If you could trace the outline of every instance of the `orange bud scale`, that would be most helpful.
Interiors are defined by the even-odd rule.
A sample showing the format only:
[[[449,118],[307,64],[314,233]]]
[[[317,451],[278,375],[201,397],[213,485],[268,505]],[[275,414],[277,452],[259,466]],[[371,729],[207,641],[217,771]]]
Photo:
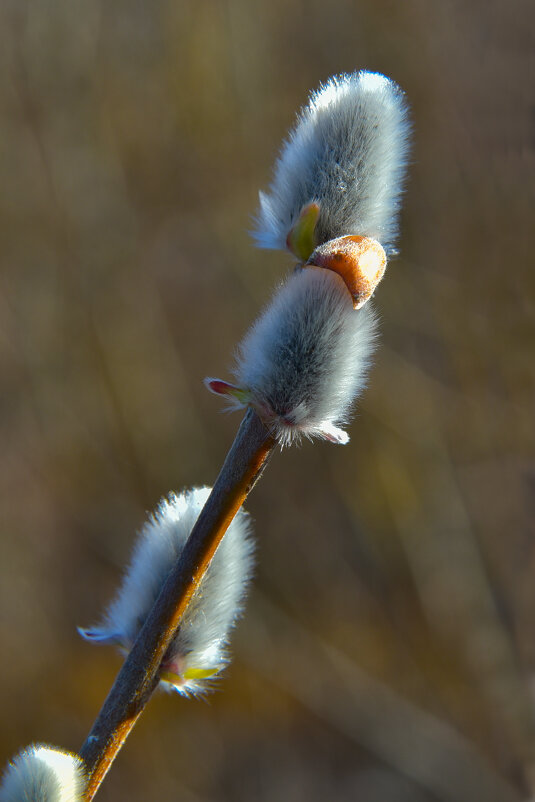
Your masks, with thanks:
[[[330,270],[338,274],[344,282],[351,296],[355,310],[360,309],[370,298],[384,274],[387,261],[385,251],[379,242],[369,237],[354,235],[349,235],[325,242],[312,253],[305,267],[318,267]]]

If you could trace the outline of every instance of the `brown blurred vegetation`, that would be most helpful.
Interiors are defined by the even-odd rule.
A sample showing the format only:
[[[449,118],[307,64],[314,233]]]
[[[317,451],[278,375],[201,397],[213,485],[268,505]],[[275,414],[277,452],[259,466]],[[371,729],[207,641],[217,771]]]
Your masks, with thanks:
[[[81,643],[74,627],[94,622],[110,598],[144,515],[168,490],[212,482],[239,421],[223,414],[200,384],[205,374],[227,375],[233,348],[290,263],[286,255],[253,250],[247,231],[279,144],[307,92],[332,73],[364,67],[389,73],[406,89],[412,106],[415,132],[413,162],[402,222],[401,254],[376,295],[383,328],[380,350],[346,448],[311,443],[276,455],[249,503],[259,538],[258,572],[248,610],[233,639],[234,661],[209,703],[155,696],[99,794],[102,800],[360,800],[364,802],[526,800],[535,793],[535,721],[533,699],[535,656],[534,272],[533,267],[535,6],[525,0],[394,0],[133,2],[114,0],[4,0],[0,8],[0,450],[0,763],[34,739],[78,749],[120,665],[116,654]]]

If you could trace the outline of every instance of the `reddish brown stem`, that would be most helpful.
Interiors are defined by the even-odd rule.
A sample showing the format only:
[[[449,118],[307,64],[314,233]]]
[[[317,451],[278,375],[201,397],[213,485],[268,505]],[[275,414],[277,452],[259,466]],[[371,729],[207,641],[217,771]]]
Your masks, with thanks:
[[[244,418],[211,493],[193,529],[182,554],[169,575],[164,586],[114,684],[80,752],[85,764],[88,777],[87,801],[93,798],[114,759],[143,710],[157,685],[159,667],[187,606],[200,582],[225,532],[261,473],[267,459],[274,447],[275,441],[255,413],[249,408]]]

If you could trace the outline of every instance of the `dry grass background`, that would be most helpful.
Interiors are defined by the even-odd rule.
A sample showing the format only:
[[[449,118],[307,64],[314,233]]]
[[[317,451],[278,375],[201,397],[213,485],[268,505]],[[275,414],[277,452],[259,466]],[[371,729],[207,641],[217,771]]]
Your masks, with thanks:
[[[259,539],[258,572],[248,610],[233,640],[234,662],[208,703],[155,696],[99,794],[103,800],[319,800],[379,802],[526,800],[535,794],[535,723],[532,674],[535,666],[534,409],[534,294],[533,247],[535,6],[525,0],[393,0],[132,2],[115,0],[3,0],[0,9],[0,651],[0,763],[33,739],[78,749],[119,667],[118,656],[82,643],[74,627],[94,621],[113,592],[135,532],[162,493],[213,480],[238,423],[200,385],[205,374],[226,374],[234,346],[290,263],[285,255],[254,251],[246,231],[279,144],[307,92],[332,73],[366,67],[392,75],[409,93],[415,129],[413,162],[402,222],[401,254],[377,293],[383,340],[346,449],[318,443],[277,454],[249,503]]]

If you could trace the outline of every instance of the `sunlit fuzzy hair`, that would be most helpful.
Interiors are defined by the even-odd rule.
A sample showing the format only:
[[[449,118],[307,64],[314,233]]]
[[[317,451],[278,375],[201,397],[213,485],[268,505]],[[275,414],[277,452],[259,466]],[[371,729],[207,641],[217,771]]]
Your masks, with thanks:
[[[379,73],[362,71],[333,77],[310,97],[308,105],[301,110],[294,128],[285,142],[274,169],[274,178],[268,193],[260,193],[260,206],[253,235],[259,246],[267,248],[284,248],[289,234],[304,207],[312,202],[319,203],[319,217],[316,227],[316,244],[348,234],[366,235],[380,241],[388,255],[393,254],[397,230],[397,220],[408,157],[410,126],[405,96],[396,83]]]
[[[0,802],[81,802],[84,792],[85,782],[82,761],[77,755],[43,745],[33,745],[21,751],[13,760],[6,770],[0,790]]]
[[[161,668],[162,685],[188,696],[205,692],[210,689],[211,682],[229,661],[227,646],[229,633],[242,611],[247,588],[252,575],[254,546],[249,515],[241,509],[229,527],[220,544],[169,648]],[[179,557],[195,523],[210,493],[210,488],[204,487],[184,492],[177,496],[173,494],[162,500],[141,531],[119,592],[107,611],[102,626],[79,630],[83,637],[92,642],[117,644],[129,651],[156,600],[171,569]]]
[[[205,380],[209,390],[227,395],[232,409],[252,405],[283,446],[303,436],[323,438],[338,443],[346,444],[350,438],[339,426],[347,422],[353,402],[364,386],[367,369],[373,352],[376,326],[371,304],[356,311],[342,279],[334,272],[316,267],[308,267],[294,272],[276,293],[271,302],[253,325],[238,349],[236,374],[238,388],[217,380]]]

